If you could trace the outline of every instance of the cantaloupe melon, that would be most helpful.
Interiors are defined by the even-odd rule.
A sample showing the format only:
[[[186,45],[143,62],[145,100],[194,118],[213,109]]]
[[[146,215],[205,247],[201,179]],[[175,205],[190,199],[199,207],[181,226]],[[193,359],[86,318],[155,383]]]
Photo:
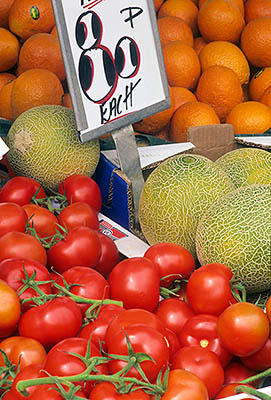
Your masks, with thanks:
[[[264,149],[249,147],[241,148],[228,152],[216,160],[215,163],[227,173],[236,188],[253,184],[271,184],[271,153]]]
[[[199,222],[196,234],[196,247],[198,259],[202,265],[215,262],[223,263],[232,269],[237,279],[241,281],[247,289],[248,293],[258,292],[267,290],[271,288],[271,189],[270,185],[250,185],[236,190],[226,195],[222,198],[206,212]]]
[[[28,110],[19,116],[12,125],[8,133],[7,144],[10,150],[7,154],[8,160],[15,173],[26,176],[32,177],[42,184],[44,188],[56,190],[61,181],[68,176],[74,174],[83,174],[91,176],[95,171],[100,155],[100,149],[98,140],[96,139],[83,144],[78,139],[75,119],[73,111],[65,107],[52,105],[43,105]]]
[[[164,242],[168,241],[179,244],[188,249],[195,257],[195,237],[196,229],[199,219],[206,210],[216,201],[222,196],[234,189],[232,184],[226,173],[216,166],[214,162],[203,156],[191,154],[181,154],[163,161],[148,177],[145,183],[140,197],[139,206],[139,219],[142,231],[146,239],[150,245],[160,242]]]

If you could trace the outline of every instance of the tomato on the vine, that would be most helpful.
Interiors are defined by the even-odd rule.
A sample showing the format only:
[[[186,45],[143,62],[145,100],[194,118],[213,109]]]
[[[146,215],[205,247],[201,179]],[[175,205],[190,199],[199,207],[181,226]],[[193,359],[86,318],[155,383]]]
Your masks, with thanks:
[[[24,233],[27,221],[27,215],[23,208],[19,205],[15,203],[7,202],[2,202],[0,205],[0,237],[7,233],[12,231],[16,231]]]
[[[86,226],[95,230],[99,230],[99,221],[97,211],[87,203],[83,202],[79,202],[77,201],[67,206],[62,210],[58,216],[58,223],[68,231],[69,231],[73,228],[81,226]]]
[[[37,235],[40,239],[45,239],[49,240],[52,236],[56,234],[58,230],[58,225],[57,227],[58,222],[57,217],[48,209],[44,207],[34,204],[27,204],[23,206],[28,218],[29,227],[34,229],[36,231]]]
[[[107,400],[150,400],[151,398],[148,394],[141,389],[137,389],[128,393],[119,393],[117,390],[116,386],[110,382],[101,382],[96,385],[92,390],[89,397],[89,400],[102,400],[100,399]]]
[[[253,370],[245,366],[241,361],[235,360],[229,363],[224,369],[224,373],[225,377],[224,381],[224,385],[228,385],[227,384],[239,382],[256,374],[257,373]],[[251,385],[256,383],[254,382],[251,382]],[[257,384],[259,382],[257,381],[256,381]]]
[[[25,380],[32,379],[40,378],[48,376],[44,371],[44,363],[40,364],[31,364],[21,369],[17,374],[14,379],[10,392],[11,400],[23,400],[27,398],[28,397],[23,396],[19,390],[17,388],[18,383]],[[32,393],[36,390],[36,386],[29,386],[26,390],[29,394],[30,395]]]
[[[113,239],[100,232],[97,232],[100,241],[101,247],[101,255],[98,262],[94,268],[99,272],[106,278],[108,277],[110,273],[120,260],[120,256],[118,248]]]
[[[242,357],[240,357],[241,362],[247,367],[255,371],[262,371],[266,369],[271,368],[271,334],[270,334],[267,340],[261,348],[256,352],[250,355]]]
[[[237,393],[235,390],[236,387],[241,385],[237,382],[235,383],[231,383],[224,386],[223,387],[216,396],[215,399],[215,400],[236,395]],[[241,384],[248,387],[252,388],[254,387],[248,384]]]
[[[31,201],[34,196],[38,199],[46,198],[45,192],[41,185],[35,180],[33,178],[21,176],[15,176],[7,181],[0,191],[0,202],[11,202],[16,203],[22,206],[31,202]]]

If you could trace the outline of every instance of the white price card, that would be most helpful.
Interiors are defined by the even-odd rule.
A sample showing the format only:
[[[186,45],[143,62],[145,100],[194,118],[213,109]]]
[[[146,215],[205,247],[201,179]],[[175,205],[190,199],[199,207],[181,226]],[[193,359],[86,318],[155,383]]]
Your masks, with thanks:
[[[160,41],[153,0],[52,0],[60,43],[67,76],[67,80],[79,133],[79,138],[83,142],[93,139],[120,128],[131,124],[170,106],[170,100]]]
[[[7,146],[3,140],[3,139],[0,138],[0,159],[4,158],[3,157],[9,150],[8,146]]]

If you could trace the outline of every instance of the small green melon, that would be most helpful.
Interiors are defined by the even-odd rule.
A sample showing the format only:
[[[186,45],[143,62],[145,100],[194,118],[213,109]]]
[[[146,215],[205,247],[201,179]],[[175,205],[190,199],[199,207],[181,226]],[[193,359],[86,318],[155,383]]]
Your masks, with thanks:
[[[216,164],[227,173],[236,188],[254,184],[271,184],[271,153],[266,150],[252,147],[248,147],[244,148],[241,148],[228,152],[215,161]]]
[[[243,283],[249,293],[265,291],[271,288],[271,187],[268,185],[250,185],[236,190],[226,195],[208,210],[201,219],[198,225],[196,235],[196,247],[197,255],[201,265],[216,262],[225,264],[231,268],[237,279]]]
[[[179,244],[187,249],[195,256],[195,235],[198,222],[203,213],[216,201],[234,188],[229,178],[214,162],[203,156],[191,154],[182,154],[172,157],[164,161],[157,167],[152,172],[148,177],[145,183],[140,197],[139,206],[139,220],[143,234],[150,245],[160,242],[165,242],[167,241]]]
[[[83,144],[78,140],[76,123],[73,111],[65,107],[53,105],[44,105],[29,109],[20,115],[13,123],[8,133],[7,144],[10,150],[7,154],[8,160],[14,172],[20,175],[31,177],[37,180],[44,188],[56,190],[63,179],[72,174],[83,174],[91,176],[94,172],[98,163],[100,155],[100,149],[98,140],[96,139]]]

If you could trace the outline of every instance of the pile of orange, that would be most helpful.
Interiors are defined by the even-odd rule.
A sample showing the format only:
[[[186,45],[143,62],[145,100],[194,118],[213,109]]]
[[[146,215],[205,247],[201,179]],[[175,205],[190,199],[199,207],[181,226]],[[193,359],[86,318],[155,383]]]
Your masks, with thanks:
[[[233,125],[236,134],[262,134],[271,127],[271,0],[162,0],[154,1],[164,60],[165,69],[170,90],[170,97],[174,99],[174,112],[161,113],[157,113],[134,125],[135,130],[148,133],[174,141],[181,142],[187,141],[187,131],[189,127],[194,126],[229,123]]]
[[[0,11],[0,118],[5,118],[13,121],[23,112],[35,106],[47,104],[64,105],[71,108],[71,103],[67,91],[66,76],[59,42],[56,29],[52,5],[50,0],[16,0],[0,0]]]

